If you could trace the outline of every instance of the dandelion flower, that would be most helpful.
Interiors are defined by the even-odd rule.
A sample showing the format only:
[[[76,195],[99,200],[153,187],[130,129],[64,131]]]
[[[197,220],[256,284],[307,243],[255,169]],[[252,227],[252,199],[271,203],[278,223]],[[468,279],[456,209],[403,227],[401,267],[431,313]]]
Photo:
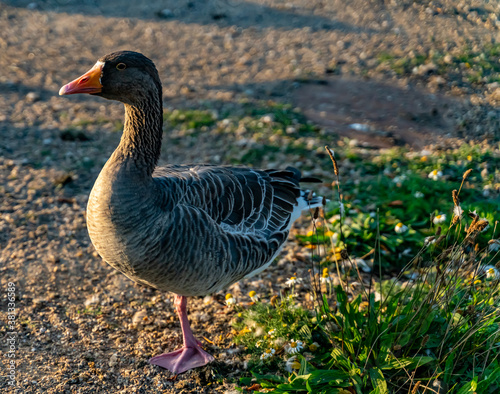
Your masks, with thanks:
[[[486,278],[489,279],[496,279],[500,277],[500,273],[497,268],[493,267],[495,266],[488,265],[483,267],[485,268],[484,269],[486,274]]]
[[[446,221],[446,214],[439,214],[435,216],[433,220],[433,223],[436,224],[442,223]]]
[[[256,292],[252,290],[252,291],[249,292],[248,295],[253,302],[257,302],[259,299],[259,298],[256,293]]]
[[[287,360],[285,369],[289,372],[293,372],[293,370],[297,370],[300,369],[301,365],[299,361],[297,360],[297,356],[293,356]]]
[[[295,354],[300,352],[303,348],[303,343],[300,341],[295,341],[293,338],[290,343],[286,345],[285,344],[285,349],[286,353],[291,354]]]
[[[428,177],[435,181],[436,181],[443,176],[443,173],[441,171],[437,170],[432,170],[428,175]]]
[[[236,301],[232,295],[233,294],[228,293],[225,297],[226,301],[225,301],[227,306],[231,306],[237,303],[236,302]]]
[[[320,345],[316,342],[313,342],[313,343],[309,345],[309,350],[312,352],[314,352],[319,349]]]
[[[500,240],[496,239],[493,239],[488,242],[489,246],[488,247],[489,252],[497,252],[499,249],[500,251]]]
[[[261,360],[264,360],[269,358],[273,356],[275,352],[275,349],[271,348],[267,348],[261,356]]]
[[[285,283],[288,287],[291,287],[303,281],[301,280],[303,279],[293,276],[289,278]]]
[[[424,197],[424,193],[420,192],[421,191],[416,191],[413,196],[414,196],[414,197],[419,199]]]
[[[408,230],[408,227],[402,223],[400,221],[395,227],[395,232],[399,234],[404,233]]]

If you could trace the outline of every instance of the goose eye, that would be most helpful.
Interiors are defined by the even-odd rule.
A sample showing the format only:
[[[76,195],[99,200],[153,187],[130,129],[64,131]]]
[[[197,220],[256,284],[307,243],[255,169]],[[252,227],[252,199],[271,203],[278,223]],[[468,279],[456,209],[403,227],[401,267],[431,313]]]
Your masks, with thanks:
[[[119,70],[123,70],[126,69],[127,65],[126,67],[126,64],[122,63],[118,63],[120,64],[117,64],[116,68]]]

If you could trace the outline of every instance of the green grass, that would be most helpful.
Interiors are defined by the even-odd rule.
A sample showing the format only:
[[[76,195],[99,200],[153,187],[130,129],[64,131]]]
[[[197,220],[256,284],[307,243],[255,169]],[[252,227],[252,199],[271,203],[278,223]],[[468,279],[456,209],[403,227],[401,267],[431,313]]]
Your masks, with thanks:
[[[466,81],[473,86],[500,81],[500,64],[498,60],[500,53],[500,44],[496,43],[488,43],[478,48],[472,48],[468,46],[463,47],[459,52],[446,56],[442,52],[436,51],[430,54],[417,53],[414,57],[400,56],[385,52],[378,54],[378,60],[380,64],[388,64],[391,69],[398,75],[409,75],[413,73],[413,68],[428,63],[434,63],[437,68],[436,73],[451,79],[459,81],[461,86]]]
[[[247,374],[240,379],[240,388],[257,387],[273,393],[429,393],[441,386],[442,393],[496,393],[500,388],[500,301],[499,290],[500,274],[492,266],[500,264],[500,253],[490,250],[491,238],[499,238],[496,223],[500,209],[500,202],[496,192],[484,193],[498,186],[499,148],[464,145],[457,149],[423,155],[401,149],[393,149],[373,157],[357,149],[341,148],[336,151],[337,161],[357,175],[340,184],[341,199],[326,205],[324,217],[316,220],[314,229],[298,236],[298,240],[312,249],[316,273],[312,282],[314,307],[307,309],[295,301],[296,284],[277,299],[268,300],[264,298],[247,308],[240,307],[234,326],[238,331],[234,341],[243,346],[250,357]],[[370,256],[372,272],[361,276],[354,257]],[[464,212],[462,219],[452,222],[454,204],[459,203]],[[492,226],[484,231],[466,231],[486,219]],[[338,272],[339,285],[334,286],[331,282],[319,285],[321,276],[327,282],[333,279],[329,272]],[[432,218],[443,213],[447,215],[447,221],[434,225]],[[409,228],[398,234],[394,227],[401,222]],[[291,344],[301,343],[296,354],[288,353]],[[427,175],[437,169],[443,174],[434,180]],[[340,216],[340,201],[344,204],[347,216]],[[452,190],[459,190],[458,200],[452,201]],[[382,279],[392,272],[393,280]],[[355,281],[361,283],[355,288],[349,285]],[[415,197],[416,192],[424,194],[420,199]]]
[[[211,112],[202,110],[179,110],[178,109],[171,111],[164,111],[164,121],[175,127],[176,126],[180,126],[184,129],[196,129],[200,128],[204,126],[210,126],[214,125],[216,120],[214,116]]]

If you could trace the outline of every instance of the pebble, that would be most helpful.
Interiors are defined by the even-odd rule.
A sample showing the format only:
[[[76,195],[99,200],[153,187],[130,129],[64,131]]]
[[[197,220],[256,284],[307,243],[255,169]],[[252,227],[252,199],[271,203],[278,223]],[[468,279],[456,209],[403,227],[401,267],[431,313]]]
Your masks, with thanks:
[[[174,13],[169,9],[162,9],[164,10],[159,11],[157,15],[160,17],[165,18],[165,19],[174,17]]]
[[[423,64],[417,67],[413,67],[412,73],[421,76],[429,76],[437,71],[437,66],[433,63],[429,63],[427,64]]]
[[[354,130],[360,131],[367,132],[371,130],[371,128],[368,124],[352,123],[354,124],[350,124],[349,127]]]
[[[38,93],[34,92],[29,92],[26,96],[26,100],[29,102],[36,102],[36,101],[40,100],[40,95]]]

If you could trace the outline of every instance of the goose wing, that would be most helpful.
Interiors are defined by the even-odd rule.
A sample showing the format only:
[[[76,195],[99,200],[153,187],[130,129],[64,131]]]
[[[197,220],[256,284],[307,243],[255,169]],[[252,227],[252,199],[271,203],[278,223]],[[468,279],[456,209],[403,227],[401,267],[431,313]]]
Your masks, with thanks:
[[[155,172],[155,180],[165,192],[164,200],[171,210],[175,204],[187,205],[201,210],[228,231],[246,233],[258,233],[267,238],[275,232],[286,231],[289,227],[292,214],[297,208],[302,193],[299,186],[300,174],[297,170],[290,168],[284,171],[272,170],[260,171],[247,168],[201,165],[199,166],[171,166],[162,168]]]
[[[300,173],[296,170],[278,171],[274,170],[260,171],[245,168],[210,166],[170,166],[159,169],[153,174],[160,201],[158,205],[165,213],[157,230],[161,235],[157,237],[158,247],[152,248],[145,255],[163,262],[163,256],[168,256],[169,269],[155,269],[151,282],[166,284],[164,288],[182,295],[199,295],[218,291],[243,278],[251,276],[265,269],[279,252],[287,237],[292,223],[308,205],[316,206],[322,202],[318,199],[308,202],[299,187]],[[157,251],[156,256],[151,250]]]

